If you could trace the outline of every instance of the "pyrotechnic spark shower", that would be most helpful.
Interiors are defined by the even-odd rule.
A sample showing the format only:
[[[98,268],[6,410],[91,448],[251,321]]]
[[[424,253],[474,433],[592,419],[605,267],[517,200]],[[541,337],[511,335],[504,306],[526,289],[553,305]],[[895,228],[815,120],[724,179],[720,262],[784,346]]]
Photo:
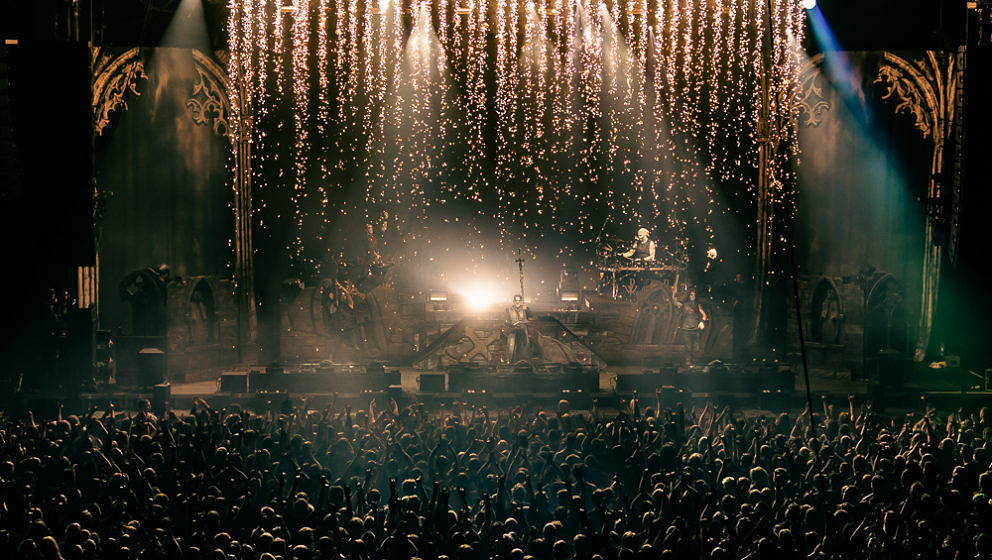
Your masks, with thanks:
[[[784,146],[774,160],[772,192],[778,212],[792,212],[790,158],[798,157],[795,123],[799,61],[805,14],[799,1],[772,0],[770,23],[765,0],[488,0],[403,1],[399,0],[293,0],[289,11],[260,0],[230,0],[230,79],[243,88],[255,150],[252,171],[257,193],[287,189],[290,210],[270,208],[263,195],[257,203],[258,224],[270,224],[288,210],[295,233],[287,247],[299,266],[318,268],[326,233],[341,216],[360,215],[397,246],[425,237],[423,221],[461,222],[480,244],[489,229],[505,244],[534,246],[554,235],[569,235],[580,242],[572,251],[595,238],[605,219],[647,225],[687,246],[708,246],[722,234],[719,215],[745,211],[754,204],[763,47],[771,46],[770,90],[773,133]]]

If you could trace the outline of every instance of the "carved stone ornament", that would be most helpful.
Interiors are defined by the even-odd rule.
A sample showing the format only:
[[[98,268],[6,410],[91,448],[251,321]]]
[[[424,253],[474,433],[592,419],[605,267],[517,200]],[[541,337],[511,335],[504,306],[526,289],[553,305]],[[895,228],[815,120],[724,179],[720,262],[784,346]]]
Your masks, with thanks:
[[[908,60],[890,52],[884,52],[875,81],[886,88],[882,98],[896,102],[895,113],[907,113],[913,118],[915,126],[933,145],[927,200],[944,200],[946,189],[939,177],[944,167],[944,145],[950,136],[955,118],[955,101],[959,88],[955,54],[926,51],[923,58]],[[923,360],[929,347],[940,284],[943,246],[938,240],[945,225],[940,218],[930,217],[926,223],[921,302],[918,319],[915,357],[918,362]]]
[[[193,85],[193,91],[186,101],[186,106],[194,123],[198,125],[212,126],[215,133],[226,137],[229,131],[230,105],[226,85],[227,75],[216,62],[201,52],[194,49],[193,54],[195,64],[196,78]]]
[[[953,121],[954,99],[957,87],[954,69],[954,59],[952,55],[945,56],[932,51],[927,51],[922,59],[908,60],[889,52],[884,53],[874,82],[881,84],[886,88],[882,98],[896,102],[895,113],[907,113],[913,118],[916,128],[922,132],[925,138],[932,138],[935,143],[942,144],[950,132],[949,124]]]
[[[807,62],[800,71],[799,83],[800,87],[799,112],[801,123],[807,127],[818,127],[823,121],[823,116],[833,107],[824,94],[822,83],[823,76],[820,70],[823,58],[823,54],[818,54]]]
[[[93,67],[92,104],[94,132],[99,137],[111,121],[111,115],[116,111],[127,106],[127,100],[130,95],[141,96],[138,88],[139,80],[148,80],[138,48],[133,48],[116,57],[104,55],[98,47],[92,50]]]

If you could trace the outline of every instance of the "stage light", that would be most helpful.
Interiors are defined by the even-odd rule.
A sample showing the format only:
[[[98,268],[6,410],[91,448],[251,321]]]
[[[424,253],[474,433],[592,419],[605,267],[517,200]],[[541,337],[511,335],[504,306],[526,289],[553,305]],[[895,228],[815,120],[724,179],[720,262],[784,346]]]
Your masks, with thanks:
[[[441,290],[430,290],[428,297],[428,301],[432,303],[443,303],[448,301],[448,295],[447,291]]]
[[[578,302],[580,298],[580,294],[578,290],[563,290],[559,292],[560,301],[563,303],[573,303]]]
[[[92,307],[96,302],[96,275],[94,266],[79,266],[77,269],[77,306],[81,309],[86,309]]]
[[[206,22],[203,3],[199,0],[181,0],[178,5],[164,33],[158,46],[165,47],[195,48],[204,52],[210,52],[210,42]],[[153,58],[159,55],[153,53]]]
[[[578,282],[577,271],[573,266],[566,266],[560,271],[559,280],[557,287],[557,291],[559,299],[562,303],[577,303],[580,299],[579,280]]]
[[[817,0],[802,0],[802,4],[803,8],[807,10],[811,10],[815,8],[817,4]]]

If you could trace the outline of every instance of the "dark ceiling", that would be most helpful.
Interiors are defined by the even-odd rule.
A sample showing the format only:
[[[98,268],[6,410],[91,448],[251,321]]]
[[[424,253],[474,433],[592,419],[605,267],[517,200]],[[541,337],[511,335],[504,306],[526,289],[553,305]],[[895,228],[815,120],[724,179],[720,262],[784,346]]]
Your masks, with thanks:
[[[157,46],[181,0],[80,0],[79,31],[74,33],[70,0],[7,1],[8,17],[0,17],[0,35],[27,40],[58,40],[73,36],[85,42],[90,40],[89,29],[93,29],[93,41],[100,45]],[[965,9],[963,0],[820,0],[819,7],[837,38],[839,46],[846,50],[894,50],[954,48],[964,37]],[[227,0],[202,0],[213,48],[223,48],[226,42]]]
[[[845,50],[895,50],[930,49],[954,49],[961,41],[964,35],[965,19],[965,8],[963,0],[818,0],[818,7],[831,28],[841,48]]]

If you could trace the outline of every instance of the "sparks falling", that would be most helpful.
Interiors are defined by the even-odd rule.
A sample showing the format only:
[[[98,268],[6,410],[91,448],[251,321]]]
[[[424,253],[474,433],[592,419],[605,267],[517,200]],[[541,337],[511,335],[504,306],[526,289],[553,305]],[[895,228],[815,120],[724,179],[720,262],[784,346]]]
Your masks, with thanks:
[[[536,247],[552,235],[568,235],[579,242],[570,252],[595,239],[605,220],[646,225],[688,247],[708,244],[725,232],[719,216],[750,211],[755,193],[762,48],[771,45],[771,130],[782,146],[772,169],[775,205],[784,218],[792,211],[790,158],[797,157],[797,137],[793,119],[798,93],[798,53],[804,31],[804,12],[797,1],[772,0],[770,18],[764,0],[444,0],[436,2],[389,0],[293,0],[286,10],[260,0],[229,0],[230,78],[244,93],[245,121],[255,145],[251,171],[258,193],[285,191],[289,207],[282,209],[262,195],[256,203],[256,220],[262,229],[285,217],[292,226],[286,247],[299,267],[319,268],[327,234],[340,217],[359,215],[390,243],[400,246],[425,237],[424,223],[462,221],[472,245],[497,235],[501,243]]]

